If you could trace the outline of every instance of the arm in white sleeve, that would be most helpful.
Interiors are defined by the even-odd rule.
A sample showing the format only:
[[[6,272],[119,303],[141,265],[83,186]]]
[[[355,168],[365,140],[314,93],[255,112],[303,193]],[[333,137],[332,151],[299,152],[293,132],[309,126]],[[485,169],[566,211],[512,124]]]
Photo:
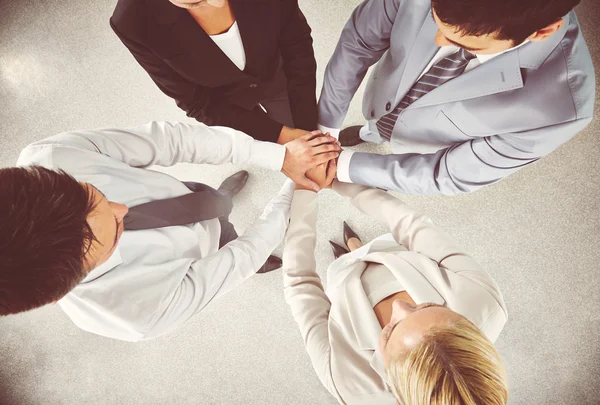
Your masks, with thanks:
[[[339,397],[332,379],[330,361],[330,349],[328,323],[331,304],[323,289],[320,278],[315,270],[316,266],[314,252],[316,241],[316,224],[318,208],[317,194],[311,191],[303,190],[297,190],[294,194],[294,199],[292,204],[290,225],[286,234],[283,258],[283,273],[284,293],[286,301],[290,307],[293,317],[296,322],[315,371],[322,384],[337,398]]]
[[[26,162],[29,154],[35,153],[36,149],[47,147],[66,147],[99,153],[132,166],[144,168],[152,165],[171,166],[180,163],[188,163],[220,165],[225,163],[257,165],[280,172],[285,156],[285,146],[258,141],[239,131],[223,127],[209,127],[203,124],[193,124],[162,122],[151,122],[141,126],[124,129],[111,128],[95,130],[82,130],[63,133],[53,136],[29,146],[22,152],[19,162]],[[58,166],[61,162],[55,162]]]
[[[291,180],[287,180],[278,195],[270,201],[263,213],[245,233],[227,244],[215,253],[193,263],[178,289],[175,292],[168,306],[147,333],[144,339],[149,339],[167,333],[188,320],[205,307],[208,303],[231,290],[256,273],[265,262],[274,249],[281,243],[288,225],[292,198],[295,185]]]
[[[416,252],[428,257],[443,269],[471,279],[486,289],[493,295],[505,312],[504,300],[497,284],[489,274],[468,254],[456,246],[453,240],[441,230],[433,224],[430,218],[406,205],[399,199],[384,191],[360,185],[335,181],[333,185],[334,191],[350,200],[352,204],[361,211],[387,226],[398,244],[405,246],[408,250]]]
[[[339,139],[340,128],[330,128],[319,124],[317,129],[323,133],[326,134],[328,133],[333,137],[337,139]]]

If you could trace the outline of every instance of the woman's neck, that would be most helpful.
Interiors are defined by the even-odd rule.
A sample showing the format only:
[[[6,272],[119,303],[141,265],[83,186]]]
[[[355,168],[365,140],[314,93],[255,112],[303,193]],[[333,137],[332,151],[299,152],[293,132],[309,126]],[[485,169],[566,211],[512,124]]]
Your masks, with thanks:
[[[391,295],[385,298],[375,305],[373,309],[378,320],[380,325],[382,328],[390,322],[392,314],[392,305],[395,300],[400,300],[415,305],[415,303],[408,293],[406,291],[402,291]]]
[[[228,31],[235,21],[235,17],[228,1],[226,1],[222,7],[216,7],[209,5],[187,10],[192,17],[202,28],[208,35],[217,35]]]

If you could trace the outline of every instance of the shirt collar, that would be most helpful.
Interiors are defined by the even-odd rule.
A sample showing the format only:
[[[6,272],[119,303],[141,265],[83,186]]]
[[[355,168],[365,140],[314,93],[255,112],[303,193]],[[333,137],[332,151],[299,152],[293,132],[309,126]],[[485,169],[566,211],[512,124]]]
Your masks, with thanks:
[[[119,246],[117,246],[108,260],[99,266],[90,271],[84,279],[80,284],[90,282],[100,277],[124,262],[120,254]]]
[[[475,54],[479,62],[482,64],[494,58],[510,51],[515,50],[528,43],[530,41],[528,40],[527,40],[522,43],[521,44],[503,51],[493,54]]]

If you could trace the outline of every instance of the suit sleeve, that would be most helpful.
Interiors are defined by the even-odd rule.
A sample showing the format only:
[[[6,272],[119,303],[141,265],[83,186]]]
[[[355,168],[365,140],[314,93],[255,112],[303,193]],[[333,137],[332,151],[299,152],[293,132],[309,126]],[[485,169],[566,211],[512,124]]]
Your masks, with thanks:
[[[126,36],[111,19],[110,23],[113,30],[139,63],[149,75],[163,93],[175,100],[177,104],[188,116],[208,125],[224,126],[234,128],[246,133],[256,139],[277,142],[282,125],[269,118],[265,112],[258,106],[251,110],[247,110],[230,103],[211,93],[211,90],[187,80],[140,42]]]
[[[313,49],[311,31],[305,17],[299,8],[297,1],[286,1],[289,6],[285,8],[286,14],[282,20],[283,22],[280,40],[280,50],[283,62],[283,68],[287,78],[287,83],[290,105],[295,127],[310,131],[317,129],[316,80],[316,62]]]
[[[382,155],[367,153],[342,152],[338,164],[338,177],[341,181],[357,183],[408,194],[441,194],[450,195],[474,191],[498,181],[551,152],[561,144],[577,134],[590,122],[592,118],[587,118],[525,132],[497,135],[479,138],[460,143],[432,154],[398,154]]]
[[[370,66],[377,62],[389,47],[392,27],[398,11],[398,7],[401,0],[366,0],[355,9],[343,30],[333,55],[330,60],[325,71],[324,82],[318,106],[319,124],[325,127],[334,128],[340,128],[345,117],[350,103],[354,95]]]
[[[323,289],[320,278],[315,270],[316,266],[314,251],[316,243],[317,197],[316,193],[304,190],[297,190],[294,194],[291,212],[291,221],[285,239],[285,246],[283,254],[283,278],[285,299],[291,309],[293,317],[296,322],[315,371],[322,384],[337,398],[339,397],[334,385],[331,373],[329,333],[328,324],[331,304]]]
[[[385,191],[360,185],[339,182],[335,181],[333,187],[334,191],[350,200],[354,206],[380,223],[389,227],[390,231],[397,243],[412,251],[427,257],[434,261],[440,269],[458,274],[471,280],[489,292],[499,304],[500,309],[496,316],[506,318],[506,307],[498,285],[493,279],[473,258],[458,247],[451,238],[433,224],[428,217],[406,205],[400,200]]]

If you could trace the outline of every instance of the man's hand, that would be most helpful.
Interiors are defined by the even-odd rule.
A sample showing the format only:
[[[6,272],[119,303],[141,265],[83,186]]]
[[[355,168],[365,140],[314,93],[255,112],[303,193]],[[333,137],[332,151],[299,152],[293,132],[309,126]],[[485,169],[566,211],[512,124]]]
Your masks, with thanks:
[[[337,171],[337,159],[333,159],[328,162],[320,165],[308,171],[306,175],[309,179],[317,183],[321,189],[326,188],[331,188],[333,181],[336,177]],[[305,189],[304,187],[296,185],[296,189]]]
[[[283,173],[297,184],[307,189],[311,189],[318,192],[320,189],[319,185],[306,177],[306,172],[311,169],[321,164],[325,164],[329,161],[338,157],[341,149],[336,139],[328,135],[324,135],[319,131],[314,131],[285,144],[286,149],[286,153],[282,169]]]
[[[285,126],[283,126],[278,139],[277,144],[286,144],[296,139],[309,133],[309,131],[304,130],[300,129],[296,129]]]

